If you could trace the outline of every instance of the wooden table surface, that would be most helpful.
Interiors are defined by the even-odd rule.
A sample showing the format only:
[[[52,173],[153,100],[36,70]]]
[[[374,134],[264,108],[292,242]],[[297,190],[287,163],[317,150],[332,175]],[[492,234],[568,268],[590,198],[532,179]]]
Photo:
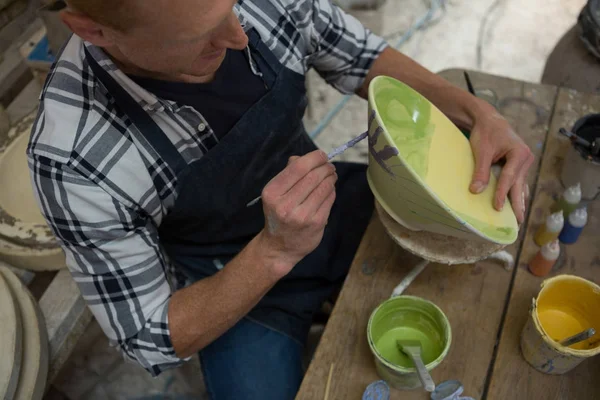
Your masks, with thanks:
[[[553,200],[563,189],[558,177],[569,141],[558,135],[559,127],[571,127],[580,116],[593,112],[600,112],[600,98],[550,86],[523,82],[470,71],[471,79],[476,89],[492,89],[497,95],[497,107],[528,144],[537,157],[528,179],[532,192],[526,226],[521,228],[521,238],[507,250],[516,257],[516,268],[510,271],[491,261],[482,261],[476,264],[453,266],[430,264],[404,293],[422,297],[434,302],[444,311],[451,323],[453,333],[451,350],[443,363],[431,373],[436,383],[455,378],[463,383],[466,395],[479,399],[600,399],[600,357],[586,361],[568,374],[561,376],[550,376],[537,372],[520,355],[519,338],[527,317],[532,298],[536,295],[543,280],[530,274],[525,266],[538,250],[532,239],[534,231],[544,219]],[[375,214],[364,237],[319,345],[301,386],[297,399],[308,400],[324,399],[328,377],[331,369],[331,379],[328,399],[360,400],[367,385],[378,379],[366,336],[366,326],[372,310],[391,295],[393,289],[420,259],[392,243]],[[551,274],[575,274],[600,283],[600,248],[597,237],[600,232],[600,203],[596,202],[589,207],[590,221],[578,243],[566,248],[564,260]],[[391,399],[429,399],[428,394],[421,390],[399,391],[392,389]],[[465,88],[462,70],[449,70],[441,73],[448,80]]]

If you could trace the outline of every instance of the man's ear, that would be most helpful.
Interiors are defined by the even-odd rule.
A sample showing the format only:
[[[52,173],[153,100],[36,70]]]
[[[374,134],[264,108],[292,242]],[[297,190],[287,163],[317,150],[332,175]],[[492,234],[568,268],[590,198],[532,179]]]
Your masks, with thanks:
[[[85,15],[69,10],[60,11],[61,20],[68,26],[71,31],[83,39],[99,47],[109,47],[112,43],[105,34],[106,27],[94,21]]]

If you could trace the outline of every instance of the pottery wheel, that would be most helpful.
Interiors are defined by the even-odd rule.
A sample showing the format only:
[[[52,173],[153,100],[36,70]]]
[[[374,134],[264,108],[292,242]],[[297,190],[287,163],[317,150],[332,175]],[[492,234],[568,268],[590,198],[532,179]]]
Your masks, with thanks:
[[[9,400],[14,399],[14,395],[17,387],[20,371],[22,351],[22,333],[20,317],[15,300],[12,295],[7,282],[0,273],[0,399]]]
[[[466,240],[424,231],[413,231],[406,228],[397,222],[380,206],[379,202],[375,201],[375,207],[379,217],[388,235],[399,245],[406,250],[428,261],[438,263],[451,265],[462,264],[471,264],[486,258],[495,253],[502,250],[506,246],[495,243],[471,241]]]
[[[47,381],[48,363],[48,342],[46,328],[37,303],[29,291],[15,274],[7,268],[0,266],[0,275],[4,278],[10,289],[20,312],[23,331],[23,344],[22,363],[14,400],[42,400]]]

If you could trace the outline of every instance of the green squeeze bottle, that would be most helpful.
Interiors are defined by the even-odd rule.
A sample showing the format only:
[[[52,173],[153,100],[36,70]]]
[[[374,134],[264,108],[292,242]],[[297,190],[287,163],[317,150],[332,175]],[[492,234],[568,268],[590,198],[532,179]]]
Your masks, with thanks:
[[[582,197],[581,186],[579,182],[578,184],[570,187],[566,189],[561,197],[553,207],[552,210],[553,213],[562,210],[565,219],[574,211],[577,209]]]

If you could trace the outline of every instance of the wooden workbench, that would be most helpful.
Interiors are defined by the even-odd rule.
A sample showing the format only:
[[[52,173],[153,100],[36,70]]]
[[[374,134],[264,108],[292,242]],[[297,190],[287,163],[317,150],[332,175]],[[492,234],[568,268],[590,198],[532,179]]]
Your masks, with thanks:
[[[585,361],[568,375],[550,376],[537,372],[520,355],[519,338],[527,317],[531,300],[537,293],[543,279],[532,276],[525,266],[537,251],[531,236],[546,216],[553,197],[564,190],[558,178],[568,141],[557,134],[560,127],[570,127],[581,115],[600,111],[600,98],[550,86],[528,83],[474,72],[470,72],[475,89],[492,89],[497,95],[497,107],[528,144],[537,157],[528,179],[532,191],[526,225],[521,229],[521,238],[507,249],[516,257],[516,269],[507,270],[490,261],[483,261],[473,265],[451,266],[432,264],[415,280],[405,293],[429,299],[441,307],[450,320],[453,332],[451,349],[446,359],[431,375],[437,383],[456,378],[463,383],[466,395],[481,399],[600,399],[600,357]],[[329,399],[360,400],[367,385],[378,379],[366,336],[368,318],[375,307],[390,296],[393,289],[420,259],[396,246],[385,232],[378,218],[374,216],[367,230],[319,345],[302,384],[297,399],[306,400],[324,399],[328,377],[331,369]],[[578,243],[565,249],[565,256],[552,275],[563,273],[575,274],[600,283],[600,247],[597,242],[600,231],[600,205],[597,201],[589,207],[590,221]],[[422,390],[403,392],[392,389],[391,399],[428,399],[429,395]],[[455,84],[465,87],[461,70],[449,70],[440,74]]]

